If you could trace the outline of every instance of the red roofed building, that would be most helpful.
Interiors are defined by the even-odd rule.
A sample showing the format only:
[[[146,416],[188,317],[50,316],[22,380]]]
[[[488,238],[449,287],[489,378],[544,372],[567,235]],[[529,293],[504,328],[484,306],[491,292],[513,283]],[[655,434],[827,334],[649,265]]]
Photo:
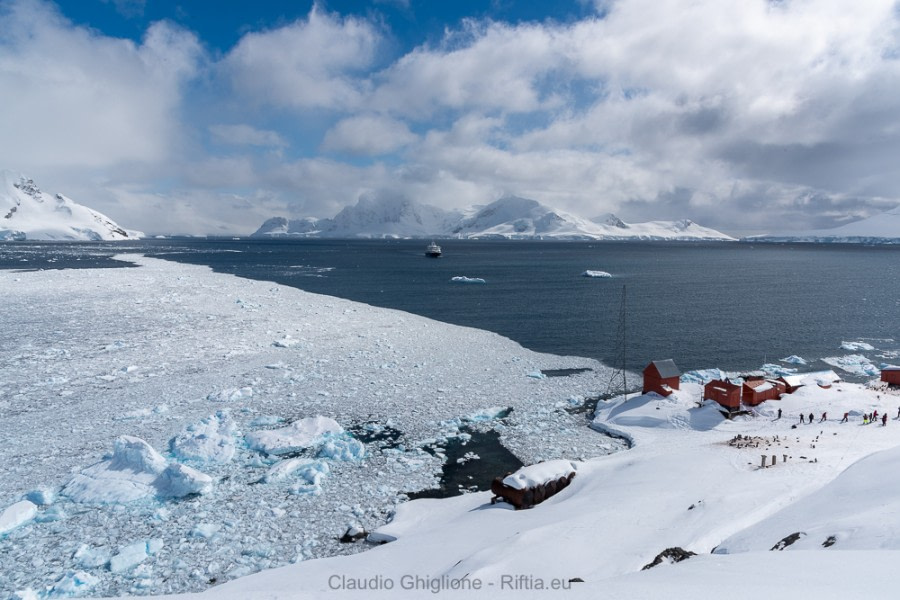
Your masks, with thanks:
[[[663,396],[669,396],[673,390],[679,389],[680,385],[680,372],[672,359],[651,362],[643,371],[643,393],[654,392]]]
[[[882,369],[881,372],[881,381],[886,382],[893,385],[900,385],[900,366],[890,366]]]
[[[713,400],[731,411],[735,411],[740,409],[742,387],[727,380],[720,380],[716,379],[711,381],[704,386],[704,399],[708,399]]]
[[[776,380],[758,379],[760,380],[745,381],[742,388],[743,403],[749,406],[755,406],[767,400],[776,400],[780,398],[781,394],[785,393],[787,388],[784,382]]]

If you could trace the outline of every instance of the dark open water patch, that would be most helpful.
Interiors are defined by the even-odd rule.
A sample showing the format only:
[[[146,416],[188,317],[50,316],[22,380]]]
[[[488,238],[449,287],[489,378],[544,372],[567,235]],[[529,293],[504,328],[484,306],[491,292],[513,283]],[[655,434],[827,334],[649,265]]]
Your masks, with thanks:
[[[592,371],[594,370],[590,368],[566,368],[562,369],[547,369],[541,370],[541,373],[547,377],[564,377]]]
[[[499,432],[492,430],[482,432],[462,427],[463,432],[472,436],[466,441],[453,437],[443,446],[446,456],[439,487],[407,494],[410,499],[427,498],[446,498],[469,492],[489,490],[494,478],[517,470],[524,465],[516,456],[501,444]],[[468,458],[467,455],[476,454],[478,458]]]

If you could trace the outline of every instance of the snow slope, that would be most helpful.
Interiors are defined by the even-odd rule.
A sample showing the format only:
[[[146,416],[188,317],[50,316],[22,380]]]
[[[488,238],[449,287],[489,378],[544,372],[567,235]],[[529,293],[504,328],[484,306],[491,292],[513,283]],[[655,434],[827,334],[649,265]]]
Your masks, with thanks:
[[[104,215],[80,204],[61,194],[52,196],[41,191],[33,181],[21,174],[3,169],[0,173],[0,240],[122,240],[143,237],[140,232],[126,230]]]
[[[225,599],[248,597],[392,598],[438,591],[454,596],[453,587],[480,586],[453,597],[554,597],[554,584],[572,598],[825,598],[894,598],[892,562],[900,558],[900,513],[892,467],[900,452],[900,423],[895,418],[886,426],[864,425],[856,415],[847,423],[839,422],[842,412],[879,409],[895,413],[900,397],[884,395],[855,384],[840,384],[828,390],[813,386],[760,407],[757,416],[725,421],[713,406],[697,406],[700,384],[688,384],[668,399],[653,395],[614,400],[600,407],[595,422],[599,428],[615,428],[636,442],[631,450],[579,463],[573,485],[531,510],[514,511],[502,504],[490,505],[488,492],[444,500],[417,500],[400,506],[393,522],[379,530],[379,538],[396,540],[363,554],[303,563],[229,582],[207,595]],[[662,551],[676,546],[698,554],[684,562],[641,570]],[[827,410],[832,419],[799,427],[796,413]],[[778,456],[775,467],[759,468],[762,453]],[[777,408],[783,408],[784,418],[776,419]],[[799,533],[799,541],[791,545],[792,534]]]
[[[900,206],[884,213],[831,229],[807,231],[789,235],[773,235],[755,236],[745,239],[749,241],[778,242],[849,243],[882,244],[893,244],[900,243]]]
[[[628,225],[612,215],[605,216],[594,222],[548,207],[533,200],[515,197],[506,197],[485,206],[473,207],[462,212],[447,211],[405,199],[362,199],[354,206],[345,207],[334,219],[312,219],[288,220],[281,217],[270,218],[253,236],[259,236],[384,237],[414,238],[445,237],[530,239],[689,240],[733,240],[728,236],[686,220],[671,222],[660,221]]]

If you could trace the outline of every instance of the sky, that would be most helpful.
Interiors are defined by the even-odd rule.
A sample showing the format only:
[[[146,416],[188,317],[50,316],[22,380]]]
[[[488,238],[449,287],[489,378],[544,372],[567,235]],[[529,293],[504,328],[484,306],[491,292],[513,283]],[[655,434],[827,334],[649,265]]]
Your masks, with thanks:
[[[28,174],[45,190],[65,194],[129,227],[150,233],[249,234],[270,217],[329,217],[362,198],[401,197],[445,208],[463,208],[516,194],[590,219],[611,212],[629,222],[687,218],[734,235],[835,227],[900,205],[900,8],[889,0],[743,0],[561,0],[549,3],[506,0],[241,1],[81,0],[0,0],[0,167]]]

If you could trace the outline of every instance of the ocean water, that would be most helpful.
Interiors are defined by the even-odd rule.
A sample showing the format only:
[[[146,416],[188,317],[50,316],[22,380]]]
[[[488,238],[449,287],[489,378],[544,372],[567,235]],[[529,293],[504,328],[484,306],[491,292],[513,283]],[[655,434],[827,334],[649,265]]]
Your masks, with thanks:
[[[625,341],[625,365],[638,371],[652,359],[673,358],[682,371],[716,367],[731,371],[754,370],[767,363],[796,367],[778,360],[797,354],[811,363],[800,370],[845,366],[841,374],[852,381],[868,378],[865,371],[900,361],[900,247],[843,245],[513,241],[491,240],[441,240],[444,254],[439,260],[424,257],[425,240],[294,240],[170,239],[111,244],[17,243],[0,245],[0,269],[109,267],[115,253],[138,252],[175,261],[206,265],[220,272],[269,281],[499,333],[539,352],[593,357],[615,366],[622,362],[621,339]],[[611,278],[583,278],[586,269],[610,272]],[[456,276],[485,279],[484,284],[451,282]],[[864,342],[859,350],[845,342]]]

